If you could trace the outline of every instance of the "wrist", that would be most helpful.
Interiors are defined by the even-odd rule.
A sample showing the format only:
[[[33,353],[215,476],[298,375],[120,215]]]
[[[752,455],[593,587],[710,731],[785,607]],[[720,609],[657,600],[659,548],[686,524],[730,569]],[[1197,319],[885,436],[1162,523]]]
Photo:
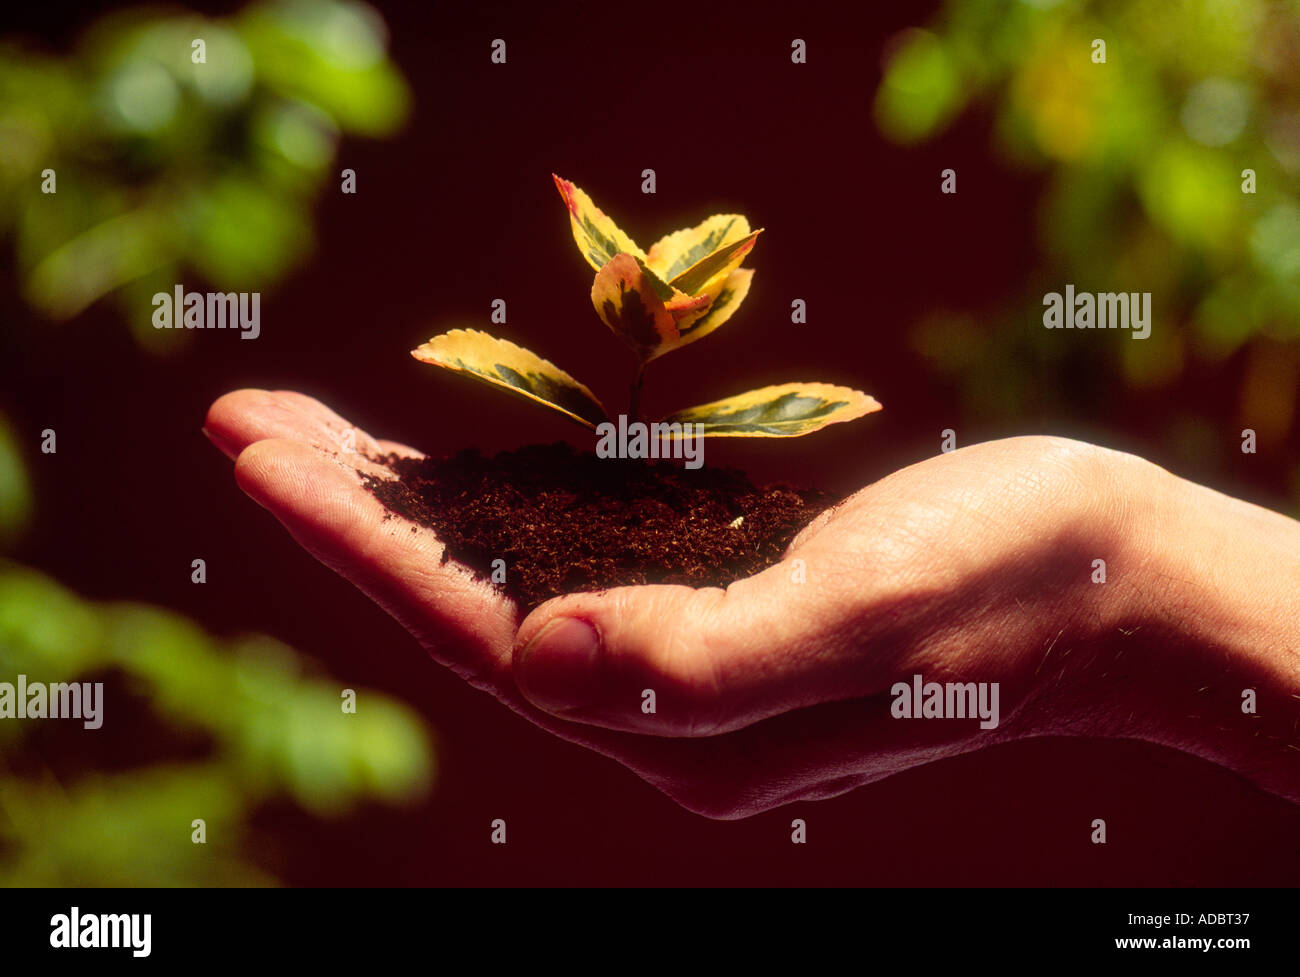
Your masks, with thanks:
[[[1130,455],[1116,459],[1116,556],[1101,617],[1108,634],[1098,637],[1100,654],[1083,683],[1110,705],[1102,724],[1104,733],[1147,739],[1190,752],[1234,769],[1270,790],[1300,800],[1300,741],[1295,724],[1300,717],[1300,522],[1185,480]]]

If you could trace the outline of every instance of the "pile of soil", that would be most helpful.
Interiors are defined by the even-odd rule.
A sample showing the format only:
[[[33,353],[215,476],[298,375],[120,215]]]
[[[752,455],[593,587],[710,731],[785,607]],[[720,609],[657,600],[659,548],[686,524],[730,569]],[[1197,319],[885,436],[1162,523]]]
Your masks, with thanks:
[[[837,500],[828,493],[775,486],[756,488],[742,471],[724,468],[685,469],[673,463],[600,458],[560,443],[530,446],[488,458],[473,450],[442,459],[412,459],[391,455],[375,459],[397,477],[364,476],[365,485],[391,512],[433,530],[447,547],[443,558],[462,562],[485,580],[492,580],[493,560],[505,560],[505,581],[497,586],[527,610],[558,594],[633,584],[666,583],[697,587],[720,586],[754,574],[780,560],[788,543],[814,516]]]

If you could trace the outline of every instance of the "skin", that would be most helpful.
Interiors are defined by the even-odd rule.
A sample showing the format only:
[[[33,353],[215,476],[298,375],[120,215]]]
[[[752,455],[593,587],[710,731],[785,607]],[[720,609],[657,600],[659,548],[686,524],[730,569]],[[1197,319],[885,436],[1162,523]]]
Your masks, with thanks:
[[[240,389],[214,402],[204,432],[234,463],[239,486],[274,515],[305,548],[383,606],[441,663],[549,732],[614,758],[689,809],[712,818],[742,818],[793,801],[831,797],[922,763],[1028,736],[1073,735],[1141,738],[1181,749],[1231,768],[1264,789],[1300,803],[1300,523],[1184,480],[1134,456],[1059,437],[1021,437],[970,446],[897,471],[822,514],[792,543],[782,563],[725,589],[642,585],[560,597],[523,616],[514,604],[454,562],[440,563],[443,547],[431,532],[392,518],[360,484],[358,471],[385,473],[364,456],[417,451],[357,431],[322,404],[299,393]],[[926,682],[999,682],[1000,723],[986,731],[976,719],[910,720],[891,717],[891,687],[919,673]],[[1105,560],[1106,583],[1094,583],[1094,560]],[[655,713],[641,711],[645,689],[655,692]],[[1255,690],[1255,712],[1243,712],[1243,691]]]

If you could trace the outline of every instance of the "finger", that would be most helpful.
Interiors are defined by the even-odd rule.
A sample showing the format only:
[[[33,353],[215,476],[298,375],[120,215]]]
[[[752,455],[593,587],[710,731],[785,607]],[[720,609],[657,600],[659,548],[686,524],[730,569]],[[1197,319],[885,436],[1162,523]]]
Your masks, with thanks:
[[[242,389],[223,395],[210,407],[203,426],[204,432],[215,445],[232,459],[253,442],[273,438],[297,440],[346,455],[374,456],[394,452],[406,455],[417,454],[411,449],[393,442],[379,442],[318,401],[296,391],[269,391],[257,389]]]
[[[819,567],[828,578],[819,587],[801,582],[800,568],[785,562],[722,590],[667,586],[624,587],[597,594],[577,594],[552,600],[529,615],[515,640],[514,677],[522,693],[535,705],[563,718],[611,728],[669,736],[703,736],[736,729],[791,709],[881,690],[884,671],[863,667],[864,636],[846,626],[845,607],[829,574],[830,561],[823,556]]]
[[[442,562],[444,546],[433,533],[391,515],[363,485],[356,467],[302,441],[280,438],[256,441],[239,454],[235,469],[237,481],[248,495],[273,513],[303,547],[370,596],[412,632],[437,659],[480,688],[494,689],[509,683],[511,639],[518,621],[514,604],[454,561]]]

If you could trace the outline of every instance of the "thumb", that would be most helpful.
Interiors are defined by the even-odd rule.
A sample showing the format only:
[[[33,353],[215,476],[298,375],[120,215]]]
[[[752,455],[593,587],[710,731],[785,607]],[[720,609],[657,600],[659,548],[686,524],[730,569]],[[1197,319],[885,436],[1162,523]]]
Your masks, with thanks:
[[[723,589],[660,585],[621,587],[601,593],[581,593],[553,599],[532,612],[519,629],[513,654],[513,675],[522,694],[540,708],[567,719],[609,728],[667,736],[703,736],[738,729],[790,709],[863,693],[857,686],[863,681],[851,633],[821,588],[804,586],[785,563]]]

